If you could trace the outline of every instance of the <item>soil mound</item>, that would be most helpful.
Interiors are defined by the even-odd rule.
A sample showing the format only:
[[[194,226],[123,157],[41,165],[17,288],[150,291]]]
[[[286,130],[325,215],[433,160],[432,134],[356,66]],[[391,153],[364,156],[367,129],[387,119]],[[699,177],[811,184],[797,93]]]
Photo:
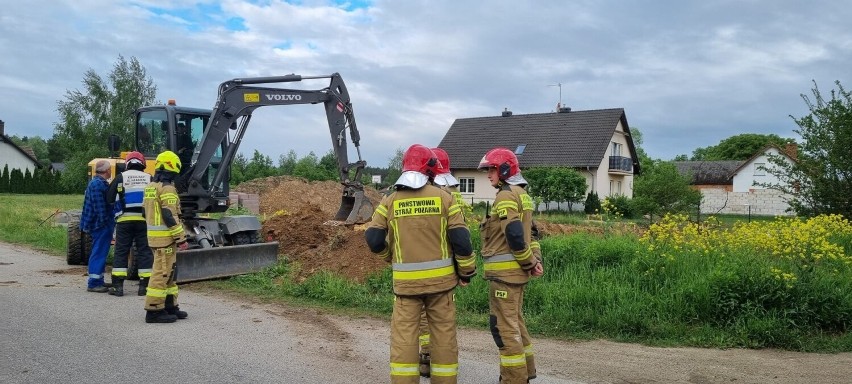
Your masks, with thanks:
[[[304,179],[290,176],[279,176],[253,180],[239,185],[234,191],[258,194],[260,199],[260,212],[263,219],[263,232],[280,243],[279,252],[297,265],[297,279],[304,279],[321,271],[328,271],[355,281],[362,281],[369,275],[386,267],[386,263],[371,253],[364,240],[365,225],[348,226],[333,220],[341,203],[342,187],[340,183],[333,181],[310,182]],[[365,187],[365,196],[376,206],[382,196],[373,188]]]

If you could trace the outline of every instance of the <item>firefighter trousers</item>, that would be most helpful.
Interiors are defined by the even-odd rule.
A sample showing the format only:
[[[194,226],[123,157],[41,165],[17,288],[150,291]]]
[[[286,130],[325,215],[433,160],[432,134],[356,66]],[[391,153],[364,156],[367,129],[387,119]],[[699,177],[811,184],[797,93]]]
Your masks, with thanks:
[[[454,299],[454,290],[444,292],[418,296],[395,296],[391,326],[391,341],[390,360],[391,382],[397,384],[419,383],[419,343],[418,336],[421,312],[425,311],[429,327],[431,346],[431,382],[435,384],[452,384],[457,382],[458,366],[458,351],[456,333],[456,309]]]
[[[176,282],[176,247],[174,243],[166,247],[152,247],[154,258],[152,273],[148,283],[147,291],[145,301],[145,310],[150,311],[157,311],[165,309],[165,305],[167,296],[173,296],[169,303],[178,306],[178,288]]]
[[[425,308],[421,313],[420,317],[419,330],[419,341],[420,353],[427,355],[431,353],[430,335],[426,313]]]
[[[517,384],[527,383],[528,379],[536,376],[536,372],[531,338],[526,327],[522,312],[525,284],[509,284],[499,281],[489,280],[489,288],[490,328],[494,340],[499,350],[501,384]]]
[[[147,225],[145,221],[141,220],[135,220],[116,223],[116,231],[112,276],[122,278],[127,278],[128,266],[128,257],[132,248],[135,246],[133,257],[134,257],[138,272],[140,278],[150,278],[153,261],[153,254],[148,244],[147,233]]]

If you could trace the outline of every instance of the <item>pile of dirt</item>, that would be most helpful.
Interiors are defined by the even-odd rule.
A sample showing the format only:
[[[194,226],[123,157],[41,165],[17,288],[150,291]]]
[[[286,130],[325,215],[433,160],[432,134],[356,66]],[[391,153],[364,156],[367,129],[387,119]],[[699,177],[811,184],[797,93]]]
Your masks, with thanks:
[[[264,218],[263,229],[265,234],[280,243],[280,253],[299,266],[296,279],[302,280],[320,271],[328,271],[355,281],[363,281],[367,276],[384,268],[388,265],[372,253],[366,245],[364,238],[364,225],[346,225],[333,219],[341,203],[342,185],[334,181],[310,182],[305,179],[287,176],[280,176],[253,180],[240,185],[234,191],[259,194],[260,200],[260,214]],[[365,195],[375,207],[382,197],[375,189],[366,186]]]

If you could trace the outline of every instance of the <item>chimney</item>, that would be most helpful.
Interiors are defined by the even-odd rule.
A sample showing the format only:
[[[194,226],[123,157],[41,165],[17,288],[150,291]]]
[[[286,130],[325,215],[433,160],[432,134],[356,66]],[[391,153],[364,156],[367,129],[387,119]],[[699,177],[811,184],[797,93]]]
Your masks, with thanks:
[[[5,134],[5,124],[1,119],[0,121],[0,136],[4,136]]]
[[[796,160],[797,160],[797,145],[794,141],[793,143],[789,143],[785,144],[784,151],[791,159]],[[2,126],[2,123],[0,123],[0,126]]]
[[[504,108],[504,111],[502,113],[502,117],[507,117],[512,116],[512,111],[509,111],[508,108]]]

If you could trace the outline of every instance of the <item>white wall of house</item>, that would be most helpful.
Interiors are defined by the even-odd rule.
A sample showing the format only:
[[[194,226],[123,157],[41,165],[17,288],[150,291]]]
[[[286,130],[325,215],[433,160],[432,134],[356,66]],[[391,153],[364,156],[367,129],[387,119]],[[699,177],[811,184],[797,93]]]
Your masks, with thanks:
[[[704,214],[730,214],[776,216],[792,216],[793,212],[786,212],[790,205],[786,202],[790,196],[785,195],[775,190],[767,189],[753,189],[752,191],[740,192],[730,192],[726,191],[724,186],[716,188],[701,188],[702,198],[700,210]]]
[[[22,172],[28,170],[32,173],[35,169],[35,163],[27,156],[11,144],[4,140],[0,140],[0,173],[4,167],[8,165],[9,172],[14,169],[18,169]]]
[[[752,190],[764,189],[764,187],[753,185],[756,183],[764,183],[777,184],[781,182],[769,171],[760,168],[765,168],[769,170],[777,169],[777,166],[769,161],[769,154],[777,156],[781,154],[777,148],[770,147],[765,153],[752,159],[747,163],[740,167],[736,174],[733,177],[733,192],[748,192]],[[789,163],[791,161],[785,154],[782,158]]]

